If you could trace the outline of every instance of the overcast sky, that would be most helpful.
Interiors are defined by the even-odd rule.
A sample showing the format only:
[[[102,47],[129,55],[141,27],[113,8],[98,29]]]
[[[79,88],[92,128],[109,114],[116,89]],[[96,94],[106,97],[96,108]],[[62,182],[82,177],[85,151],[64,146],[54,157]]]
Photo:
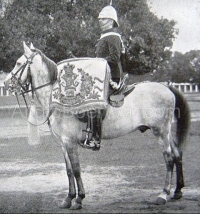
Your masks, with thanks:
[[[148,0],[148,2],[151,8],[151,11],[155,13],[159,18],[162,16],[170,20],[172,19],[176,21],[177,21],[177,25],[175,27],[179,29],[179,34],[174,42],[173,49],[174,51],[178,51],[183,53],[187,52],[191,50],[200,50],[200,0]]]

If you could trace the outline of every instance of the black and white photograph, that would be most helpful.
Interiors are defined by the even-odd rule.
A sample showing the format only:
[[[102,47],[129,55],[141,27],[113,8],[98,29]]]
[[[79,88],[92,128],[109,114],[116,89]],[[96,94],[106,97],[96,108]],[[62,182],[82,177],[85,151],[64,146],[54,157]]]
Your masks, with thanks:
[[[0,213],[174,213],[200,213],[200,59],[200,0],[0,0],[0,204]]]

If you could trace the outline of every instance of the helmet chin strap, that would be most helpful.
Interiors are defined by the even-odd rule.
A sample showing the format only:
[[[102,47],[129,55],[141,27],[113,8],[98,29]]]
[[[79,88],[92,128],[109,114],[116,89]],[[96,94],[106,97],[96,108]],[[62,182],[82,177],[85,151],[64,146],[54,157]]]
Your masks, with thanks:
[[[108,19],[106,23],[102,24],[101,23],[101,27],[102,31],[104,31],[113,27],[113,20],[109,19]]]

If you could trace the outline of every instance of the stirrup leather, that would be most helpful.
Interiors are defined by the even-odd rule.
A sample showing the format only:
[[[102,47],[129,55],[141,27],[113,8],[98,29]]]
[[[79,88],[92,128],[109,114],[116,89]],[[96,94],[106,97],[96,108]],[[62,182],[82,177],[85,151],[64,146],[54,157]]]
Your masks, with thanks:
[[[94,112],[95,115],[96,113],[96,118],[93,117],[92,112],[89,112],[88,120],[87,124],[87,128],[82,132],[86,132],[85,139],[81,144],[82,147],[94,150],[96,150],[96,151],[100,149],[101,137],[101,131],[102,115],[100,113]],[[94,121],[95,120],[97,121]]]

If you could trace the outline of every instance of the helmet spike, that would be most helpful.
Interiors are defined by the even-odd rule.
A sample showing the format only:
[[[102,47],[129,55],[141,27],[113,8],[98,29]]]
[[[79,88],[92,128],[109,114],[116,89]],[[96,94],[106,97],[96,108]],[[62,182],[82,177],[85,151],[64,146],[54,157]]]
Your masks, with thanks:
[[[110,7],[112,4],[112,0],[110,2]]]

